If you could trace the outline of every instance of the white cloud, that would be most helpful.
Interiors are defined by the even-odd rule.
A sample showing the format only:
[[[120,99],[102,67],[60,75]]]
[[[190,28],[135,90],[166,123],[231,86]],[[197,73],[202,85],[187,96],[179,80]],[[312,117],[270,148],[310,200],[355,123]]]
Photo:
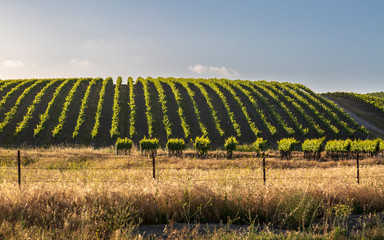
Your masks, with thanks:
[[[215,66],[207,66],[199,64],[196,65],[187,67],[189,70],[197,74],[202,75],[210,75],[220,77],[225,77],[229,78],[232,77],[236,77],[240,75],[236,70],[228,68],[223,66],[219,67]]]
[[[7,60],[5,60],[1,62],[1,65],[5,67],[6,68],[19,68],[24,66],[24,63],[21,61]]]
[[[77,66],[84,67],[89,65],[92,63],[89,61],[85,61],[87,60],[83,61],[79,60],[75,58],[76,59],[72,59],[71,58],[70,63]]]

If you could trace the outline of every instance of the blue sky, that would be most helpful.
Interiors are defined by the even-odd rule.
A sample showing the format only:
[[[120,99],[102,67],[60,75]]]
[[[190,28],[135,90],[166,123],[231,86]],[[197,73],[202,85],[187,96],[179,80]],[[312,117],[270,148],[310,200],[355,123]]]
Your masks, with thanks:
[[[175,1],[166,0],[160,1],[85,0],[51,1],[28,0],[8,1],[0,0],[0,79],[70,77],[136,77],[140,76],[205,77],[223,77],[231,79],[266,80],[297,82],[304,84],[318,92],[333,91],[346,91],[367,92],[384,91],[384,1],[366,0],[294,0],[234,1],[216,0]]]

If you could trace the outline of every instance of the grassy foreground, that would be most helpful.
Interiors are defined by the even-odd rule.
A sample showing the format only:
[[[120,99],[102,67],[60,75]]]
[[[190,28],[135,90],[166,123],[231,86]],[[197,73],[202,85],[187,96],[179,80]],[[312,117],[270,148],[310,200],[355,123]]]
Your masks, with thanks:
[[[362,160],[360,185],[356,183],[356,169],[354,161],[330,161],[318,162],[296,159],[285,161],[271,158],[267,160],[267,185],[263,184],[260,160],[251,156],[230,160],[213,158],[201,159],[188,158],[180,159],[169,157],[163,152],[158,152],[156,180],[152,179],[151,161],[135,150],[131,156],[114,156],[113,149],[88,149],[52,148],[50,149],[34,149],[22,151],[22,184],[20,189],[17,183],[17,173],[14,163],[15,150],[1,150],[0,187],[0,239],[98,239],[149,238],[149,233],[143,236],[136,231],[140,226],[154,224],[169,224],[174,222],[192,224],[221,223],[224,228],[203,233],[195,229],[173,230],[164,231],[169,238],[202,238],[227,239],[238,238],[261,239],[312,239],[375,238],[380,239],[384,237],[384,227],[381,213],[384,209],[383,158]],[[226,227],[233,224],[244,224],[248,226],[245,231],[230,232]]]

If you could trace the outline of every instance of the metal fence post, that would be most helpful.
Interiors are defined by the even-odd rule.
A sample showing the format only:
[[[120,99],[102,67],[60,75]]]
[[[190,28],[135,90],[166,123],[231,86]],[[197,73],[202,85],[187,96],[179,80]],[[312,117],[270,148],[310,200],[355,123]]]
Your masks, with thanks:
[[[266,173],[265,164],[266,166],[265,161],[265,153],[263,153],[263,160],[262,164],[263,170],[263,180],[265,186],[266,184]]]
[[[357,163],[357,181],[358,185],[360,182],[360,178],[359,174],[360,176],[359,171],[359,153],[357,153],[357,159],[356,157]]]
[[[155,179],[155,153],[152,149],[151,156],[152,154],[153,168],[153,179]]]
[[[17,153],[17,157],[18,173],[18,179],[19,189],[21,186],[21,163],[20,150],[18,150]]]

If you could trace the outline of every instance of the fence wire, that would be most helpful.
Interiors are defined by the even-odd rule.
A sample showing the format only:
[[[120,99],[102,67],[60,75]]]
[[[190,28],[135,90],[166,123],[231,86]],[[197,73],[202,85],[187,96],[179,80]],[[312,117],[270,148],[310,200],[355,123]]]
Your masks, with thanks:
[[[11,162],[13,166],[8,165],[0,167],[0,181],[10,183],[69,183],[90,182],[117,183],[128,184],[134,182],[134,181],[128,179],[124,180],[88,180],[81,179],[71,180],[64,179],[58,180],[29,180],[9,181],[2,176],[7,171],[14,171],[23,174],[31,170],[54,171],[58,171],[62,172],[67,171],[71,172],[74,171],[118,171],[141,170],[153,170],[153,166],[141,166],[111,167],[36,167],[22,166],[20,172],[18,171],[17,160],[14,156],[0,156],[0,162],[4,161]],[[258,177],[232,178],[203,179],[186,176],[186,181],[199,182],[211,182],[224,181],[228,182],[235,181],[244,181],[297,180],[342,179],[356,179],[384,178],[384,175],[370,175],[350,176],[350,172],[349,175],[341,176],[298,177],[274,177],[262,176]],[[155,169],[157,176],[156,181],[168,179],[162,179],[162,172],[166,170],[208,170],[263,170],[262,166],[254,165],[256,166],[237,167],[239,166],[221,167],[201,167],[197,166],[191,167],[156,167]],[[95,155],[87,156],[55,156],[43,155],[23,154],[20,159],[32,159],[36,158],[41,159],[48,159],[52,158],[69,160],[70,159],[86,160],[95,159],[129,159],[129,155],[118,156],[114,155],[102,156]],[[316,168],[321,169],[339,169],[348,167],[352,168],[356,168],[356,164],[347,164],[343,166],[307,166],[301,168],[308,169],[312,169]],[[264,169],[269,170],[297,169],[297,167],[272,167],[268,166]],[[251,155],[244,155],[255,159],[259,159],[258,163],[261,162],[261,158],[257,158],[256,156],[249,154]],[[359,169],[364,169],[373,165],[361,165]],[[39,176],[42,177],[52,177],[49,175]],[[148,178],[140,179],[140,181],[148,180]],[[163,154],[165,157],[167,154]]]

